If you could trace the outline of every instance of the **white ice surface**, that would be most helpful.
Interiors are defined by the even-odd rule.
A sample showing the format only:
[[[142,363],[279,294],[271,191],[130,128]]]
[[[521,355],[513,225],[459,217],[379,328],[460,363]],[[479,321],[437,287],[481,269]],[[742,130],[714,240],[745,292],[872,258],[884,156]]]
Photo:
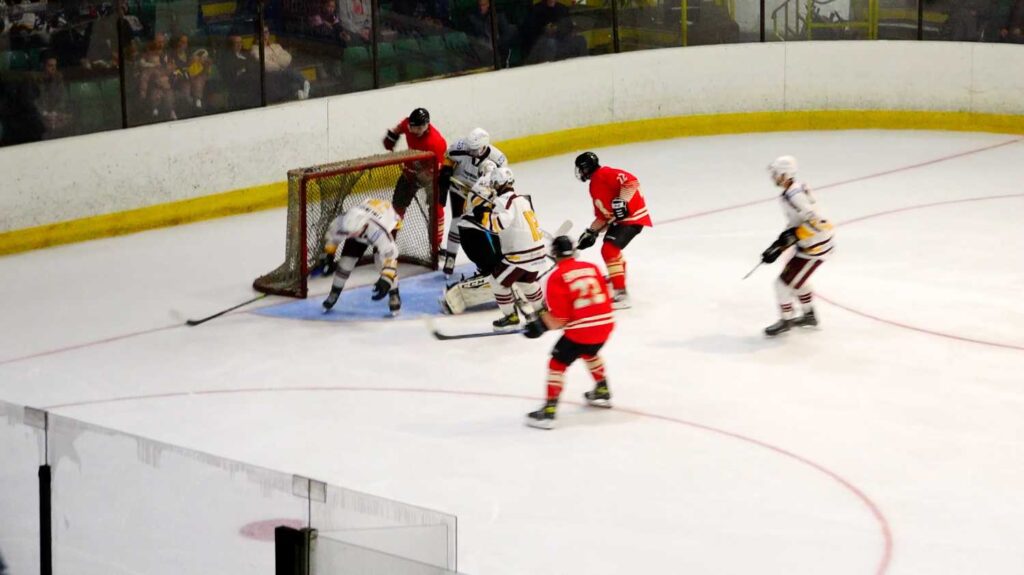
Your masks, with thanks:
[[[0,258],[0,397],[98,424],[455,514],[459,517],[459,570],[476,575],[670,573],[731,574],[1017,574],[1024,563],[1024,299],[1024,145],[1011,135],[864,131],[744,135],[681,139],[597,150],[604,162],[638,174],[656,224],[626,249],[633,309],[618,314],[618,327],[604,354],[617,409],[594,413],[574,404],[591,383],[580,365],[570,369],[558,429],[548,433],[523,427],[523,414],[541,403],[551,334],[535,342],[516,337],[439,343],[418,321],[328,324],[235,313],[194,329],[180,326],[185,318],[202,316],[251,297],[250,280],[277,265],[283,255],[284,211],[266,212]],[[799,157],[802,174],[839,226],[836,253],[814,276],[821,329],[765,340],[759,330],[776,318],[772,282],[779,264],[739,281],[784,225],[764,165],[784,152]],[[533,195],[542,225],[552,228],[571,217],[577,234],[591,219],[585,187],[573,179],[571,154],[514,166],[519,190]],[[492,317],[478,314],[438,322],[451,330],[485,328]],[[328,289],[322,279],[312,287],[318,298]],[[369,272],[358,272],[352,282],[372,282]],[[597,247],[582,256],[598,261]]]

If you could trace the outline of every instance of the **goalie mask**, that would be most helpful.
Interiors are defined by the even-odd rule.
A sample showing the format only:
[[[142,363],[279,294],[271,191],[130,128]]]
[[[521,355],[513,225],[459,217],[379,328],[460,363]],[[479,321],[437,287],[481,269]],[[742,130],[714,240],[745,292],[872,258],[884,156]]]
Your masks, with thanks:
[[[598,157],[592,152],[587,152],[580,154],[575,160],[575,174],[577,179],[582,182],[588,181],[596,170],[600,167]]]

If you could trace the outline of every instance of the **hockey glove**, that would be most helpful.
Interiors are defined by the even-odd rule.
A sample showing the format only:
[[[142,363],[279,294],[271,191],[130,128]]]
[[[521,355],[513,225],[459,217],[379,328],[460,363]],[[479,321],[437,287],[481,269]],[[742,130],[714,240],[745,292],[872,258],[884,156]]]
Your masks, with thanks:
[[[383,277],[380,277],[374,285],[371,299],[375,301],[383,299],[392,287],[392,283]]]
[[[762,253],[761,258],[762,262],[769,264],[773,263],[780,257],[782,253],[796,242],[795,228],[789,228],[780,234],[779,238],[774,242]]]
[[[525,324],[524,333],[525,337],[532,339],[539,338],[548,329],[541,318],[538,317]]]
[[[385,148],[389,151],[393,151],[399,138],[399,134],[391,130],[388,130],[384,139],[383,140],[383,144]]]
[[[311,275],[315,276],[318,275],[326,277],[332,275],[337,268],[337,263],[334,255],[325,253],[321,257],[314,265]]]
[[[611,203],[611,207],[615,218],[620,220],[625,219],[629,215],[628,208],[626,201],[620,198],[614,198]]]
[[[589,228],[580,235],[577,245],[577,249],[584,250],[591,247],[596,243],[599,233],[599,232]]]

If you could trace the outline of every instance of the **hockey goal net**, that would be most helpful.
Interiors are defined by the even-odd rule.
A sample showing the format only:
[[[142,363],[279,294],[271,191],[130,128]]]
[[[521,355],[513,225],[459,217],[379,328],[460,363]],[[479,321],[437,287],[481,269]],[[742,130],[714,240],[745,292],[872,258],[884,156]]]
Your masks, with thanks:
[[[402,226],[397,239],[401,262],[416,264],[436,269],[439,254],[437,222],[437,164],[433,152],[403,151],[288,171],[288,199],[285,261],[279,267],[255,280],[253,286],[259,292],[305,298],[308,291],[307,280],[310,272],[324,254],[324,235],[333,219],[351,207],[370,197],[395,202],[396,184],[401,177],[416,183],[416,192],[404,213]]]

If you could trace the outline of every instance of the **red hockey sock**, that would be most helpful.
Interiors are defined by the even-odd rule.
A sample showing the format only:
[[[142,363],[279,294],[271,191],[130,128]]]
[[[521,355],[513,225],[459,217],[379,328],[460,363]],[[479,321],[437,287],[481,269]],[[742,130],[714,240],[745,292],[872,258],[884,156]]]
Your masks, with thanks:
[[[582,355],[582,358],[596,384],[605,380],[605,372],[603,359],[599,356]]]
[[[551,357],[549,364],[549,371],[547,381],[547,400],[551,400],[558,401],[563,387],[564,379],[564,374],[568,366]]]
[[[626,290],[626,262],[622,256],[621,249],[609,242],[604,242],[602,245],[601,253],[606,265],[613,288],[617,290]]]

